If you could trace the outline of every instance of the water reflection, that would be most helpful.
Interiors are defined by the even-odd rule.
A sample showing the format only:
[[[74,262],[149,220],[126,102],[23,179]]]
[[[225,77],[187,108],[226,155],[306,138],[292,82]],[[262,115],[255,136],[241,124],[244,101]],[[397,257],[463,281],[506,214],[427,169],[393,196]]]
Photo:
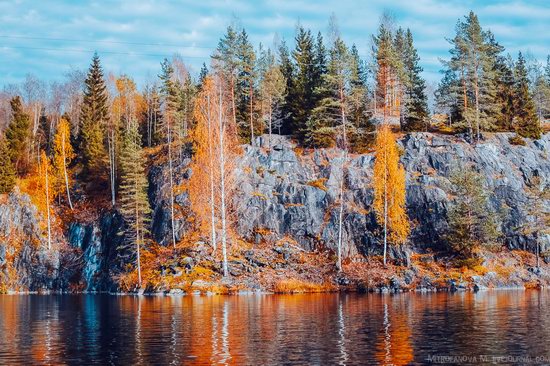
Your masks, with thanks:
[[[332,364],[344,365],[363,364],[424,364],[431,355],[451,355],[550,356],[550,347],[546,341],[550,335],[550,305],[548,291],[501,291],[484,293],[370,295],[338,294],[222,296],[142,297],[96,295],[74,296],[0,296],[0,364],[127,364],[138,365],[161,364],[181,365]]]

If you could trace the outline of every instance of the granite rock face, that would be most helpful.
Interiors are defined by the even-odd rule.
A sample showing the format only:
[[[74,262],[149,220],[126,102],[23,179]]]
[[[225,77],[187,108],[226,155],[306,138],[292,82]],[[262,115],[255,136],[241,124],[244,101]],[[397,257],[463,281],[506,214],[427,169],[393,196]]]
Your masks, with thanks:
[[[407,173],[407,212],[414,225],[408,246],[393,251],[392,256],[405,259],[407,247],[414,249],[441,248],[444,244],[443,238],[448,228],[447,215],[451,185],[449,178],[453,170],[471,166],[485,177],[491,203],[496,212],[503,212],[500,224],[508,247],[534,250],[535,242],[533,237],[518,234],[516,229],[530,220],[527,214],[527,187],[533,184],[533,177],[540,177],[540,184],[548,186],[550,182],[550,139],[548,135],[537,141],[529,141],[527,146],[513,146],[507,141],[511,134],[493,134],[476,144],[470,144],[460,137],[436,135],[428,133],[413,133],[405,136],[399,143],[402,149],[401,160]],[[290,141],[283,137],[275,136],[272,140],[272,151],[268,152],[266,137],[258,138],[254,146],[247,146],[237,174],[236,194],[233,203],[239,218],[237,224],[238,232],[249,239],[258,240],[260,235],[275,241],[285,237],[293,238],[305,249],[310,250],[322,246],[334,249],[337,244],[340,183],[343,157],[340,151],[327,149],[301,154]],[[344,200],[345,204],[343,227],[344,255],[378,253],[381,247],[378,225],[371,207],[373,199],[372,182],[373,154],[350,155],[343,170],[345,186]],[[541,238],[542,251],[550,248],[550,237]],[[546,201],[546,208],[550,210],[550,203]]]

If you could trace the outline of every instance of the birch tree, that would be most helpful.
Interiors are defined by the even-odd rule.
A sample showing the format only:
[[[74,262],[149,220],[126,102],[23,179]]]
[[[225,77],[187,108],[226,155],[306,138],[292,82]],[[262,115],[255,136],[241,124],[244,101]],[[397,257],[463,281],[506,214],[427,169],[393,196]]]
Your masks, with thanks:
[[[380,128],[377,133],[375,145],[375,160],[373,174],[374,201],[373,205],[378,223],[382,225],[383,229],[383,260],[384,266],[386,266],[387,248],[388,240],[395,244],[403,243],[406,239],[410,231],[410,225],[407,217],[405,204],[406,202],[405,169],[399,162],[399,153],[395,137],[388,125],[384,124]]]
[[[56,134],[54,137],[54,153],[53,162],[56,173],[57,182],[64,182],[65,189],[67,197],[67,201],[72,211],[73,207],[70,192],[70,177],[68,168],[70,164],[75,157],[76,156],[73,150],[70,139],[70,127],[69,122],[65,119],[61,117]]]

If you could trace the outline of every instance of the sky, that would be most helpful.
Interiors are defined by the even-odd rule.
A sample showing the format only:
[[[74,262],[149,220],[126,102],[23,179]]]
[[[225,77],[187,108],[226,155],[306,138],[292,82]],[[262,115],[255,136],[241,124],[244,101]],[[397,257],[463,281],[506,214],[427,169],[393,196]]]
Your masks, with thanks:
[[[229,0],[160,1],[146,0],[94,1],[0,0],[0,86],[23,81],[29,73],[47,81],[61,81],[66,73],[73,69],[87,69],[94,51],[98,52],[107,71],[116,74],[129,74],[140,85],[155,78],[159,71],[162,59],[178,52],[194,73],[198,73],[203,62],[209,63],[209,58],[228,25],[236,21],[248,31],[252,43],[272,46],[275,38],[284,39],[292,46],[296,24],[327,34],[329,17],[334,13],[342,36],[348,44],[355,43],[364,59],[370,55],[371,35],[375,33],[381,14],[386,10],[393,15],[398,25],[411,28],[428,83],[435,83],[440,79],[441,58],[448,58],[449,43],[445,39],[452,37],[457,20],[472,10],[477,14],[484,29],[491,29],[500,43],[514,56],[521,50],[544,62],[550,51],[550,0],[484,0],[315,0],[281,0],[259,1]]]

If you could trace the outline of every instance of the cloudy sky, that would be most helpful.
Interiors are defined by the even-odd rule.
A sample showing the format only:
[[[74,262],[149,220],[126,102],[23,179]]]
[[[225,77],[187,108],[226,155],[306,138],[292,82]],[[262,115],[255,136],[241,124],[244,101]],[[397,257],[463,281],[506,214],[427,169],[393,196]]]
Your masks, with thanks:
[[[162,58],[178,52],[196,73],[203,62],[207,62],[226,26],[236,19],[245,27],[254,43],[272,44],[275,34],[291,43],[297,22],[313,30],[326,32],[331,12],[336,15],[341,33],[347,42],[356,44],[365,58],[370,52],[370,35],[375,32],[380,16],[385,9],[394,15],[398,24],[413,31],[427,80],[434,82],[439,79],[440,58],[446,58],[449,46],[444,37],[451,37],[457,20],[471,9],[478,14],[483,27],[491,29],[500,43],[514,56],[520,50],[528,52],[543,62],[550,51],[550,0],[544,0],[360,0],[286,0],[250,1],[238,0],[162,1],[146,0],[94,1],[0,0],[0,85],[20,82],[28,72],[47,80],[59,80],[71,69],[86,69],[94,50],[98,51],[107,70],[114,73],[126,73],[132,76],[141,84],[157,75]]]

